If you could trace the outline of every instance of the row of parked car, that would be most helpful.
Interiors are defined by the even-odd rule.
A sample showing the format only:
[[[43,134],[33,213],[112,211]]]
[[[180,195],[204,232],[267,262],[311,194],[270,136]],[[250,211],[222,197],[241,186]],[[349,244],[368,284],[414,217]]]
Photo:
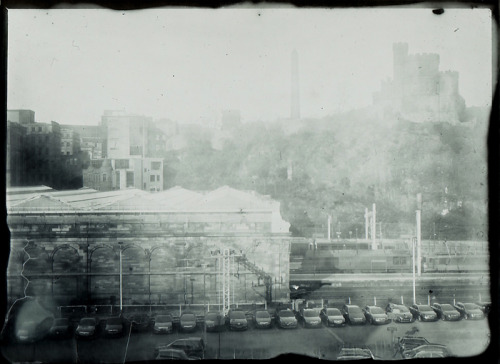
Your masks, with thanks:
[[[207,332],[226,330],[246,330],[251,327],[259,329],[270,328],[274,326],[284,329],[295,328],[300,325],[307,328],[320,327],[324,325],[331,327],[341,327],[347,325],[360,325],[369,324],[378,325],[392,322],[403,323],[410,323],[416,320],[425,321],[447,320],[451,321],[464,319],[469,320],[483,319],[489,312],[491,304],[487,303],[464,303],[458,302],[452,305],[436,303],[429,305],[414,304],[410,306],[390,303],[384,309],[374,305],[368,305],[362,308],[352,304],[344,304],[341,308],[329,307],[304,307],[295,312],[288,308],[276,311],[260,309],[250,312],[239,309],[232,309],[226,314],[210,311],[202,317],[192,312],[184,312],[179,317],[167,312],[158,314],[153,317],[146,314],[100,318],[96,316],[85,316],[75,322],[69,318],[48,318],[39,323],[33,323],[29,321],[17,322],[15,326],[14,337],[21,342],[36,341],[48,335],[55,338],[62,337],[93,338],[103,333],[106,337],[119,337],[129,330],[136,331],[147,331],[156,334],[168,334],[176,330],[180,332],[193,332],[204,327]]]

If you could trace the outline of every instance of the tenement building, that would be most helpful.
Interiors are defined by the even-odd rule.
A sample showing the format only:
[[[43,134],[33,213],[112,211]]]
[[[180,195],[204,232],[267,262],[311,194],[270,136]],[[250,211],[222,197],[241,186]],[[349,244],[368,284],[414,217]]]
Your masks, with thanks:
[[[26,294],[42,300],[52,300],[56,305],[78,304],[114,304],[122,292],[123,304],[149,304],[220,303],[223,280],[231,289],[231,302],[260,302],[287,298],[289,293],[289,255],[291,239],[289,232],[289,224],[282,219],[278,202],[252,191],[241,191],[226,186],[212,191],[193,191],[178,187],[156,193],[135,189],[128,189],[104,192],[88,188],[68,191],[57,191],[42,186],[34,188],[18,188],[7,191],[8,225],[11,232],[11,249],[8,268],[8,296],[11,301]],[[123,281],[120,291],[120,277]]]

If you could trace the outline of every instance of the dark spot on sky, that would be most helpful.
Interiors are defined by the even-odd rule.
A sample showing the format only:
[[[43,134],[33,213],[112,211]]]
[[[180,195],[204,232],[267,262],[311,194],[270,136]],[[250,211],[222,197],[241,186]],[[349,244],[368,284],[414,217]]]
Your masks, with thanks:
[[[437,15],[440,15],[444,13],[444,9],[440,8],[438,9],[436,9],[432,10],[433,13]]]

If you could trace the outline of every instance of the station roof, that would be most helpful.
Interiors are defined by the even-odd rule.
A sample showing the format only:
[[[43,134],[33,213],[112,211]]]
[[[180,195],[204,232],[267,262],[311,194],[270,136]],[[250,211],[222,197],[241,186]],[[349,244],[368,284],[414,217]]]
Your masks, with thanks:
[[[280,207],[278,203],[267,196],[258,194],[252,191],[243,191],[224,186],[212,191],[193,191],[177,186],[161,192],[152,193],[137,189],[128,189],[102,192],[91,189],[86,189],[59,191],[48,188],[20,188],[8,191],[7,200],[7,206],[10,211],[53,211],[57,210],[94,211],[144,211],[187,212],[231,212],[254,211],[270,211]]]

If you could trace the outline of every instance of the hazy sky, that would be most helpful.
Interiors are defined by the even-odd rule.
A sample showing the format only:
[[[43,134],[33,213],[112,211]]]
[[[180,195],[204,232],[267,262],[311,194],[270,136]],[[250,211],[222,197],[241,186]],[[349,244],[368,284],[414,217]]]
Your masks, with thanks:
[[[408,42],[410,53],[440,53],[440,70],[455,70],[460,72],[459,89],[468,106],[491,105],[492,22],[489,9],[451,9],[440,15],[433,14],[430,9],[254,9],[160,9],[126,12],[103,9],[81,10],[8,10],[8,109],[26,108],[34,110],[38,122],[56,121],[64,124],[97,124],[105,109],[124,109],[128,112],[183,122],[207,121],[218,117],[222,109],[239,109],[244,121],[283,118],[290,116],[291,51],[297,49],[299,56],[301,112],[303,117],[319,117],[371,104],[373,92],[379,90],[381,80],[392,77],[392,43]]]

